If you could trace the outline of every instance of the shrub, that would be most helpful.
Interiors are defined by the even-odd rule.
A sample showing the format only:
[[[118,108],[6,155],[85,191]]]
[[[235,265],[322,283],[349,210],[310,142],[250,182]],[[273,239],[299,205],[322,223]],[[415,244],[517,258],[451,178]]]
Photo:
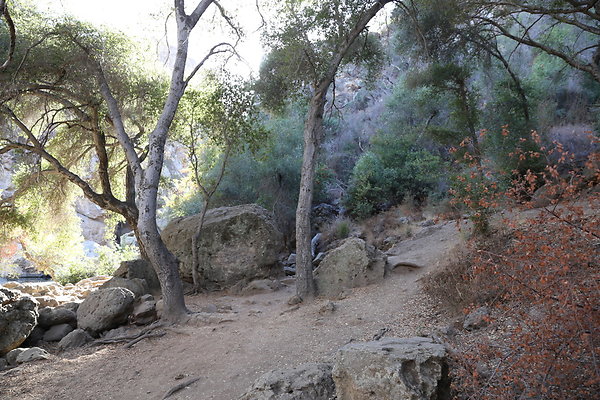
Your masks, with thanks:
[[[438,180],[441,163],[439,158],[428,151],[417,147],[415,138],[411,136],[399,137],[387,134],[381,134],[373,137],[370,151],[366,152],[358,161],[353,170],[348,191],[347,205],[352,216],[363,219],[379,211],[401,203],[406,197],[418,203],[422,203],[427,196],[434,188]]]
[[[600,183],[600,154],[591,154],[584,170],[572,170],[560,175],[561,165],[548,165],[542,174],[527,173],[516,177],[510,188],[500,193],[518,211],[525,211],[533,205],[531,197],[541,181],[551,194],[550,204],[533,213],[516,214],[519,218],[505,218],[500,222],[510,232],[510,236],[496,237],[497,246],[487,247],[474,242],[474,251],[459,274],[464,281],[459,287],[467,286],[471,292],[485,291],[485,296],[470,299],[475,307],[486,301],[493,315],[502,316],[496,323],[496,333],[493,340],[484,335],[462,336],[456,340],[454,387],[459,398],[496,399],[536,398],[553,399],[594,399],[600,391],[599,349],[597,344],[600,339],[600,299],[597,294],[600,289],[600,266],[598,254],[600,235],[600,194],[594,186]],[[573,157],[559,143],[552,148],[541,147],[548,157],[556,155],[562,164],[569,164]],[[533,154],[520,154],[519,157],[537,156]],[[494,372],[482,373],[486,369]]]

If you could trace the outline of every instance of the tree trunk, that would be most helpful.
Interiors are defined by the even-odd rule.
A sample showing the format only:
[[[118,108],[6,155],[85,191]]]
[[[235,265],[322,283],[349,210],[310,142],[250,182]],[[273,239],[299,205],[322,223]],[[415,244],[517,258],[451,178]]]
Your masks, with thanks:
[[[144,189],[138,198],[139,204],[139,216],[137,225],[139,232],[139,244],[145,255],[157,273],[161,286],[163,298],[163,314],[162,318],[172,322],[178,322],[189,313],[185,305],[182,281],[179,274],[179,261],[166,247],[160,236],[156,222],[156,208],[148,205],[148,200],[157,197],[151,193],[143,193],[148,191]],[[149,192],[154,192],[150,188]]]
[[[326,94],[331,81],[321,85],[316,89],[311,101],[304,130],[304,149],[299,196],[296,214],[296,275],[297,295],[302,299],[314,298],[316,290],[313,278],[311,246],[311,224],[310,217],[312,205],[317,151],[318,146],[323,134],[323,117]]]

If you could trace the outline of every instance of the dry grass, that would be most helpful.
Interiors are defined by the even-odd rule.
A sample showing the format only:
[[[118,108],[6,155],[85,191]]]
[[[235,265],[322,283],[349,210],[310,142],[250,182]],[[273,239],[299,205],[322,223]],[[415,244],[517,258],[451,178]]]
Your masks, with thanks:
[[[487,274],[477,274],[475,268],[475,261],[480,252],[501,253],[509,246],[512,240],[511,232],[507,230],[493,232],[489,237],[473,239],[466,246],[456,250],[449,256],[453,261],[437,272],[424,278],[423,283],[424,290],[433,297],[440,300],[441,304],[446,304],[451,312],[460,312],[474,304],[494,303],[502,294],[503,290],[496,280]]]

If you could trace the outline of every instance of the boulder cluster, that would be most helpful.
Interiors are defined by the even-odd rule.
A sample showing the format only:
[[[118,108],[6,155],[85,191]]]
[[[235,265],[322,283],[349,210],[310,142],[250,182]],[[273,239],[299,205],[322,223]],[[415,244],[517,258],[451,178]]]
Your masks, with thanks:
[[[127,324],[145,325],[153,322],[158,318],[155,298],[151,292],[155,294],[157,279],[147,264],[139,261],[123,263],[117,272],[132,279],[121,276],[113,277],[99,277],[86,279],[74,285],[62,285],[55,283],[27,283],[9,282],[0,287],[0,370],[26,362],[50,358],[49,352],[35,345],[55,343],[58,350],[62,351],[83,346],[97,338],[104,337],[122,325]],[[134,276],[147,276],[148,280]]]

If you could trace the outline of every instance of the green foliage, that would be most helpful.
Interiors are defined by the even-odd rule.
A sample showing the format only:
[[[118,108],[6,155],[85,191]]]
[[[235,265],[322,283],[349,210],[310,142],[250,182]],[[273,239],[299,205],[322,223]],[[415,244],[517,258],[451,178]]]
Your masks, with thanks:
[[[332,58],[345,44],[350,31],[370,2],[363,0],[305,1],[286,0],[277,5],[277,14],[279,18],[270,25],[270,29],[264,36],[264,40],[271,49],[260,69],[260,78],[255,87],[261,98],[262,105],[271,111],[282,112],[288,99],[298,100],[298,97],[308,94],[307,87],[316,85],[325,75],[330,73]],[[382,66],[383,51],[377,37],[365,31],[352,45],[342,64],[354,63],[366,67],[368,76],[374,80]]]
[[[417,202],[423,201],[433,189],[438,181],[441,164],[440,158],[417,146],[415,138],[410,136],[396,136],[388,134],[380,134],[373,137],[371,144],[371,149],[360,158],[354,168],[350,182],[348,193],[347,205],[351,214],[358,218],[365,218],[386,207],[399,204],[407,197]]]
[[[130,246],[122,248],[114,248],[106,246],[101,246],[96,249],[98,256],[91,258],[83,258],[78,262],[64,266],[53,271],[53,279],[64,285],[70,283],[74,284],[84,279],[96,276],[111,276],[123,260],[124,261],[139,258],[139,252],[136,246]]]

